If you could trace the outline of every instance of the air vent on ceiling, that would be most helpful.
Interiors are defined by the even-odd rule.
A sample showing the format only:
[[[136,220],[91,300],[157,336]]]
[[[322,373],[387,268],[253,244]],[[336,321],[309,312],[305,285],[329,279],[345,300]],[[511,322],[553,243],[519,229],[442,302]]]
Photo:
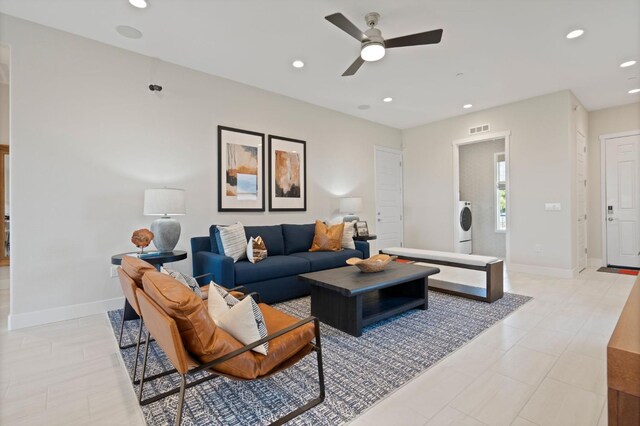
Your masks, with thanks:
[[[490,128],[489,124],[485,124],[481,125],[469,128],[469,134],[472,135],[479,133],[487,132],[491,129]]]

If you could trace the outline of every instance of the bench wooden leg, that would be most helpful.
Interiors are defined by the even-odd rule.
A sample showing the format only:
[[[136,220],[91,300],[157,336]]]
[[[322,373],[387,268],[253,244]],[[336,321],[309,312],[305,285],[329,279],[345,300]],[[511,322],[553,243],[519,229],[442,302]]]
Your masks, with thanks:
[[[503,284],[503,261],[498,261],[487,265],[486,276],[486,301],[491,303],[502,298],[504,293]]]

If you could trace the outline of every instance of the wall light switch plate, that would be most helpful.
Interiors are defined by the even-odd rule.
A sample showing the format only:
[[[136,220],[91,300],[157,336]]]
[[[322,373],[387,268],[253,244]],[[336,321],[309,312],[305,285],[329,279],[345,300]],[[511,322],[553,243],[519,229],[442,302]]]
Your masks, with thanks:
[[[561,211],[561,203],[545,203],[545,211]]]
[[[110,273],[110,277],[114,278],[118,276],[117,272],[118,266],[119,265],[111,265]]]

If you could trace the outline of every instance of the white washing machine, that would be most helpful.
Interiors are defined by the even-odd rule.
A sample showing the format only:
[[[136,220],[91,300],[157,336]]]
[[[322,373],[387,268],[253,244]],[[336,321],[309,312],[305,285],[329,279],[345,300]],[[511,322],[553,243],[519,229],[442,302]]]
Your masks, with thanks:
[[[459,212],[457,225],[458,233],[457,253],[472,254],[472,216],[471,203],[467,201],[459,201],[458,212]]]

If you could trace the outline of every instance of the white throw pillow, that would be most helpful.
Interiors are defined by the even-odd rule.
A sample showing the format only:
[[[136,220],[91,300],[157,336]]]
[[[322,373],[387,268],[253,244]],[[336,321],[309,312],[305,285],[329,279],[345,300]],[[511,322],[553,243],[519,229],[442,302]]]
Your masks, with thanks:
[[[341,244],[342,248],[351,249],[355,249],[355,243],[353,237],[355,234],[355,223],[358,222],[354,220],[349,222],[344,222],[344,229]],[[343,222],[342,218],[337,218],[330,221],[329,225],[334,225],[339,224]]]
[[[217,319],[227,313],[229,309],[239,303],[240,301],[229,293],[227,290],[211,281],[209,289],[208,306],[208,312],[211,318],[217,323],[218,323]]]
[[[252,297],[248,296],[231,308],[217,318],[217,325],[243,344],[248,345],[267,336],[267,330],[262,313]],[[268,350],[268,341],[263,344],[255,347],[251,350],[267,356]],[[211,296],[208,301],[211,303]]]
[[[236,224],[225,226],[216,226],[219,233],[223,251],[225,256],[233,257],[234,263],[246,257],[246,246],[247,242],[244,227],[240,222],[234,223]]]

